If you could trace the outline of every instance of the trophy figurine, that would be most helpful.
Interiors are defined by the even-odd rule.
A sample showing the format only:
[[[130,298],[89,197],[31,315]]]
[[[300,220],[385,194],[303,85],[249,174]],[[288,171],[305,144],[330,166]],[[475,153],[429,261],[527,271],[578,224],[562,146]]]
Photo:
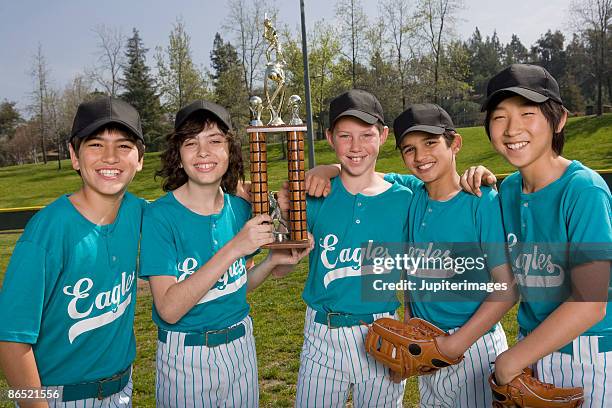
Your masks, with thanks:
[[[258,96],[252,96],[249,101],[249,108],[251,113],[251,117],[250,126],[263,126],[263,122],[261,120],[261,115],[263,108],[263,104],[262,99]]]
[[[289,105],[291,110],[292,116],[289,123],[291,125],[302,125],[303,123],[299,116],[299,112],[302,101],[300,97],[297,95],[291,95],[289,98]]]
[[[289,239],[289,226],[286,220],[282,216],[282,212],[274,193],[269,192],[270,214],[272,219],[273,227],[273,234],[276,242],[281,243]]]
[[[254,216],[261,214],[271,214],[275,242],[262,247],[267,248],[307,248],[309,245],[306,218],[306,202],[304,148],[304,138],[307,128],[299,117],[301,98],[295,94],[288,98],[292,116],[287,126],[281,117],[285,88],[285,64],[280,44],[270,20],[266,17],[264,23],[264,37],[269,43],[266,53],[267,63],[264,86],[265,102],[259,96],[252,96],[249,101],[251,116],[250,125],[247,129],[249,140],[252,210]],[[267,155],[266,137],[267,133],[284,133],[286,137],[290,201],[289,220],[284,220],[274,194],[268,190]],[[264,126],[261,120],[261,113],[264,108],[271,112],[270,122]],[[273,94],[269,96],[268,80],[275,86]],[[272,60],[273,52],[276,58]]]
[[[284,123],[281,117],[286,85],[285,69],[286,65],[282,51],[282,47],[271,21],[266,15],[264,19],[264,32],[263,37],[268,43],[265,53],[267,61],[264,82],[264,93],[266,100],[266,107],[270,112],[271,117],[268,126],[282,126]],[[274,59],[271,58],[274,51]],[[273,90],[272,96],[269,94]]]

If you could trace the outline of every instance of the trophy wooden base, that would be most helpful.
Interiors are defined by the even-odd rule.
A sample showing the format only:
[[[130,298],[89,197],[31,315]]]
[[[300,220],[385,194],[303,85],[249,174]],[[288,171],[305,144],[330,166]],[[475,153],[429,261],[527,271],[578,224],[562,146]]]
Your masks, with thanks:
[[[303,241],[291,241],[277,242],[269,244],[263,245],[262,248],[269,249],[301,249],[310,247],[310,242],[307,240]]]

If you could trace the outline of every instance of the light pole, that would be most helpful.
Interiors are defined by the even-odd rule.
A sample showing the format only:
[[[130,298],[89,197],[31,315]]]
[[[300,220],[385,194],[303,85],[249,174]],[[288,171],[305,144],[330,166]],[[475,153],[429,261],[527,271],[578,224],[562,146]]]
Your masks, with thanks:
[[[310,170],[316,165],[314,154],[314,144],[312,116],[312,111],[310,89],[309,67],[308,58],[307,46],[306,29],[304,7],[304,0],[300,0],[301,24],[302,47],[304,71],[304,79],[306,106],[307,137],[308,141],[309,160],[308,164]]]

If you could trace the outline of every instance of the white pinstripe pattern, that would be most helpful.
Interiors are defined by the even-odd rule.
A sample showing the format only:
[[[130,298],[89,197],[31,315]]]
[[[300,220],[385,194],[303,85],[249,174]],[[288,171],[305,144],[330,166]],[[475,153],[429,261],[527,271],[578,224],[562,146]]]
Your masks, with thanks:
[[[133,387],[132,378],[130,374],[130,379],[128,383],[121,392],[112,395],[102,400],[98,400],[97,398],[92,398],[81,400],[65,402],[61,402],[56,400],[48,400],[50,408],[127,408],[132,407],[132,395]],[[16,408],[20,406],[15,403]]]
[[[473,408],[490,408],[492,404],[492,396],[488,382],[488,378],[492,370],[491,362],[495,361],[496,356],[508,348],[506,337],[501,324],[497,324],[493,332],[485,334],[472,345],[465,354],[464,360],[459,364],[442,369],[433,374],[418,377],[420,400],[420,407]],[[452,333],[458,329],[448,331]]]
[[[573,350],[573,355],[557,352],[544,357],[532,366],[535,376],[541,381],[561,387],[584,387],[584,401],[581,407],[602,408],[612,406],[612,352],[605,352],[599,353],[598,336],[580,336],[572,342]],[[519,341],[523,338],[520,334]]]
[[[389,379],[389,371],[365,352],[364,342],[367,331],[367,326],[359,326],[330,329],[325,325],[314,322],[315,310],[307,307],[304,332],[305,338],[300,361],[295,407],[344,407],[350,391],[352,390],[353,407],[401,407],[405,383],[395,384]],[[375,319],[389,314],[377,314]]]
[[[198,346],[184,347],[185,333],[175,332],[168,332],[166,343],[158,341],[156,371],[156,395],[157,407],[169,408],[188,407],[258,407],[259,399],[257,364],[252,322],[248,315],[242,322],[247,330],[245,336],[231,342],[214,347]]]

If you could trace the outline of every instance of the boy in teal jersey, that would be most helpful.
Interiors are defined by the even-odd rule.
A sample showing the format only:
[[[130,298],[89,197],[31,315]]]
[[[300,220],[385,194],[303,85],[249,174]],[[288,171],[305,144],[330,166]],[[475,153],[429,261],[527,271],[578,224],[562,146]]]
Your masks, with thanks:
[[[366,354],[364,344],[367,327],[363,325],[383,316],[395,316],[399,304],[395,292],[386,292],[365,296],[364,290],[371,282],[373,275],[365,263],[370,253],[377,252],[372,243],[391,242],[402,242],[407,234],[408,204],[412,199],[412,192],[398,184],[391,184],[378,177],[374,171],[379,149],[388,136],[381,105],[374,96],[362,90],[352,90],[335,98],[330,104],[330,129],[325,133],[341,164],[340,175],[333,179],[331,193],[325,198],[308,198],[307,207],[308,226],[315,239],[315,245],[310,257],[308,276],[303,293],[307,308],[296,398],[296,407],[344,407],[351,391],[354,407],[378,407],[401,406],[405,382],[395,383],[391,380],[389,370]],[[279,193],[279,202],[284,209],[288,208],[288,193],[285,189]],[[398,269],[393,279],[400,279]]]
[[[36,214],[28,224],[16,245],[7,269],[0,296],[0,364],[11,388],[57,386],[62,398],[51,398],[48,405],[77,407],[94,406],[131,406],[131,366],[136,353],[133,326],[136,297],[136,264],[141,221],[144,201],[126,192],[127,186],[143,165],[144,143],[138,112],[130,105],[112,97],[102,97],[79,105],[70,136],[70,154],[73,168],[81,175],[82,186],[77,192],[61,197]],[[47,406],[47,402],[21,400],[20,407]]]
[[[455,158],[461,147],[462,138],[455,130],[451,118],[440,106],[432,104],[416,104],[409,107],[393,122],[396,143],[406,166],[415,175],[386,174],[385,180],[401,184],[413,190],[414,197],[409,206],[409,231],[406,237],[409,248],[426,250],[430,253],[450,251],[449,256],[457,262],[453,268],[442,268],[434,263],[408,271],[408,282],[414,282],[414,289],[407,295],[413,316],[429,321],[452,334],[437,339],[439,350],[452,359],[465,355],[465,359],[460,363],[419,378],[420,407],[491,407],[492,399],[487,382],[491,370],[490,361],[507,348],[505,334],[498,322],[515,301],[504,249],[504,238],[499,201],[494,190],[488,188],[480,199],[461,190]],[[489,290],[484,286],[476,292],[465,291],[432,293],[426,286],[438,283],[489,283],[491,279],[500,285],[505,284],[507,289],[491,295],[483,302]],[[321,171],[334,173],[335,165]],[[457,263],[466,259],[472,260],[463,264]]]
[[[271,220],[267,214],[252,218],[249,203],[233,195],[244,173],[240,145],[232,130],[231,119],[226,109],[214,103],[198,100],[184,107],[177,113],[174,132],[168,136],[168,146],[162,155],[162,169],[157,173],[165,178],[163,187],[167,194],[149,205],[144,214],[140,261],[141,275],[149,279],[154,302],[153,319],[158,327],[156,398],[158,407],[207,406],[257,407],[259,401],[256,356],[253,329],[246,294],[263,282],[274,269],[297,263],[310,250],[272,251],[262,263],[247,271],[247,260],[260,246],[273,242]]]
[[[612,364],[607,366],[607,359],[612,356],[612,316],[608,299],[610,263],[612,256],[612,217],[610,192],[604,180],[596,173],[579,162],[568,160],[561,156],[564,143],[563,129],[567,119],[567,112],[563,106],[556,80],[542,67],[517,63],[501,71],[490,80],[483,108],[486,112],[485,127],[494,148],[519,170],[502,181],[500,188],[503,218],[512,267],[522,294],[518,318],[522,340],[496,359],[494,381],[504,385],[521,373],[525,367],[531,366],[539,380],[561,387],[584,387],[584,406],[609,406],[612,402]]]

